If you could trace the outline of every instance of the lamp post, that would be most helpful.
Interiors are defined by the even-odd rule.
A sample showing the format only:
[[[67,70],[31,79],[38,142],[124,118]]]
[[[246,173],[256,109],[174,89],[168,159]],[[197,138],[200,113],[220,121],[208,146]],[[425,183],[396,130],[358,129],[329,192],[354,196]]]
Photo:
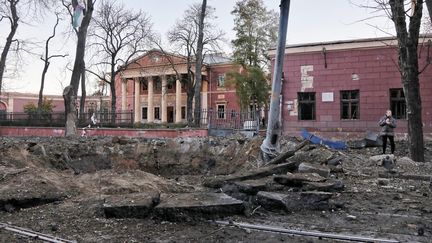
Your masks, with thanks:
[[[272,83],[272,87],[271,100],[269,112],[269,119],[267,125],[266,137],[261,146],[262,155],[264,160],[264,162],[268,162],[272,158],[276,157],[279,152],[278,143],[279,138],[281,134],[281,130],[280,111],[280,101],[281,87],[282,73],[286,41],[288,20],[289,14],[290,0],[281,0],[280,9],[280,14],[278,40],[275,63],[273,74]]]

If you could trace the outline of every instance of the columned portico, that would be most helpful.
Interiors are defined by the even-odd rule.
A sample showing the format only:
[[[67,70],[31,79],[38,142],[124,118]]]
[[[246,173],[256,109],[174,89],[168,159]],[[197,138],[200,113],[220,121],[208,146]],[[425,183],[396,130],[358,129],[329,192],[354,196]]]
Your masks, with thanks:
[[[181,111],[182,104],[181,103],[181,84],[180,80],[177,79],[176,82],[176,88],[175,105],[175,123],[180,123],[182,122]]]
[[[167,121],[167,77],[166,75],[162,75],[162,85],[161,104],[161,108],[162,114],[161,119],[162,123],[166,123]]]
[[[154,101],[153,103],[154,95],[154,84],[153,79],[151,76],[147,78],[148,82],[148,99],[147,118],[149,123],[155,122],[154,121]]]
[[[141,122],[141,118],[140,115],[141,111],[140,102],[140,83],[138,78],[134,78],[135,87],[134,92],[134,108],[135,106],[134,113],[134,122]]]

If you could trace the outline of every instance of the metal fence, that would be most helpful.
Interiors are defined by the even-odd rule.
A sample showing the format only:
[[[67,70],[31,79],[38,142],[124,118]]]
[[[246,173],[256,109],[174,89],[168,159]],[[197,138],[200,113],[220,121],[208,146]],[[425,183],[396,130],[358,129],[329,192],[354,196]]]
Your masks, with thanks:
[[[221,111],[207,110],[203,110],[201,116],[201,126],[205,126],[211,129],[227,129],[244,130],[255,131],[261,127],[265,126],[265,120],[262,115],[260,111],[253,111],[241,112],[233,110],[229,111]]]
[[[61,112],[33,112],[29,113],[21,112],[4,112],[0,113],[0,126],[26,126],[49,127],[65,127],[65,112],[63,111]],[[119,111],[114,114],[110,112],[94,112],[97,120],[97,126],[104,127],[133,127],[133,111]],[[87,126],[91,124],[91,116],[93,115],[93,111],[92,113],[84,113],[78,114],[78,127],[82,127]]]

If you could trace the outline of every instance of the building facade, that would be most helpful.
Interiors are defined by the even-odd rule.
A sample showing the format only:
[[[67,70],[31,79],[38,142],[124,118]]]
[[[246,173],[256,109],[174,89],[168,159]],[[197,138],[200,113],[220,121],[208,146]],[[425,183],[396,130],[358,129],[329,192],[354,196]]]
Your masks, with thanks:
[[[310,131],[329,136],[343,137],[362,136],[368,131],[379,132],[378,121],[387,109],[391,109],[398,122],[397,133],[403,134],[407,132],[406,107],[398,63],[397,41],[393,38],[377,38],[348,41],[329,42],[287,46],[285,51],[283,71],[284,77],[282,91],[282,108],[283,130],[284,134],[298,135],[300,130],[304,128]],[[432,52],[429,39],[425,37],[419,45],[419,68],[422,72],[419,77],[420,81],[422,105],[423,110],[422,115],[424,126],[424,132],[430,134],[432,130],[432,66],[429,65]],[[274,60],[275,50],[271,50],[270,53]]]
[[[118,110],[132,110],[134,113],[134,121],[142,123],[185,123],[187,119],[186,115],[187,103],[187,96],[184,79],[187,80],[187,65],[185,57],[171,54],[166,54],[156,50],[151,50],[128,65],[126,69],[120,75],[116,77],[116,93]],[[233,65],[229,59],[221,56],[212,55],[205,58],[202,70],[203,79],[201,93],[201,104],[203,110],[213,110],[225,113],[229,110],[239,109],[236,99],[235,89],[229,87],[225,83],[225,77],[228,72],[235,69],[235,65]],[[191,70],[195,70],[194,65]]]
[[[29,104],[33,104],[37,106],[38,100],[38,94],[23,93],[15,92],[3,92],[0,96],[0,113],[24,113],[24,107]],[[85,104],[85,112],[90,113],[98,111],[102,111],[110,108],[110,101],[112,99],[108,96],[87,96]],[[53,112],[64,112],[64,100],[63,96],[59,95],[44,95],[43,97],[47,99],[52,101],[53,107]],[[79,109],[79,102],[77,106]],[[78,97],[78,103],[80,98]]]

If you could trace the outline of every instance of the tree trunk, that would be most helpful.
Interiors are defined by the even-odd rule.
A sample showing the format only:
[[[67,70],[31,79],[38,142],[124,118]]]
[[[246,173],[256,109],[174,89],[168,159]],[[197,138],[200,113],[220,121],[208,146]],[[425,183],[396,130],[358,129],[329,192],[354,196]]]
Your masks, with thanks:
[[[187,110],[187,122],[189,127],[193,126],[194,122],[193,115],[193,108],[192,110],[193,103],[193,99],[194,95],[192,91],[191,93],[189,89],[187,92],[187,106],[186,104]]]
[[[116,95],[115,78],[115,74],[113,74],[110,79],[111,79],[110,83],[111,101],[111,123],[115,125],[116,117]],[[139,109],[139,107],[135,107],[135,109]],[[134,122],[136,122],[135,120]]]
[[[201,70],[202,68],[203,44],[204,26],[204,22],[207,3],[207,0],[203,0],[202,2],[200,15],[198,27],[198,31],[197,50],[195,64],[195,106],[194,123],[197,128],[200,124],[201,110],[201,94],[202,74]]]
[[[409,147],[410,157],[415,161],[424,161],[424,147],[423,134],[422,113],[420,92],[418,64],[418,53],[417,55],[419,32],[421,23],[423,0],[418,0],[413,2],[412,9],[413,9],[409,24],[408,30],[407,31],[406,14],[404,7],[404,0],[390,0],[389,3],[391,7],[392,17],[392,21],[394,22],[397,35],[398,43],[399,64],[407,108]]]
[[[10,24],[10,31],[8,36],[7,36],[5,45],[1,54],[0,61],[0,95],[1,93],[3,82],[3,76],[5,71],[6,63],[6,59],[12,43],[13,42],[13,38],[15,34],[18,27],[18,22],[19,18],[17,13],[16,4],[19,2],[17,1],[10,3],[10,9],[12,16],[12,20]]]
[[[41,84],[38,99],[38,110],[40,111],[42,109],[43,101],[43,93],[45,78],[48,68],[50,63],[47,61],[45,61],[43,72],[42,71]]]
[[[76,130],[77,122],[76,109],[75,105],[78,88],[81,74],[83,69],[86,43],[87,31],[92,16],[93,10],[93,0],[88,0],[87,5],[86,14],[83,19],[77,35],[78,35],[78,39],[75,58],[74,65],[71,78],[70,85],[66,87],[63,93],[65,105],[66,127],[65,136],[77,136]]]
[[[85,70],[85,62],[83,59],[83,62],[81,74],[81,93],[80,104],[80,108],[79,115],[81,118],[82,120],[82,116],[85,112],[85,108],[86,94],[86,79],[85,75],[86,71]]]

